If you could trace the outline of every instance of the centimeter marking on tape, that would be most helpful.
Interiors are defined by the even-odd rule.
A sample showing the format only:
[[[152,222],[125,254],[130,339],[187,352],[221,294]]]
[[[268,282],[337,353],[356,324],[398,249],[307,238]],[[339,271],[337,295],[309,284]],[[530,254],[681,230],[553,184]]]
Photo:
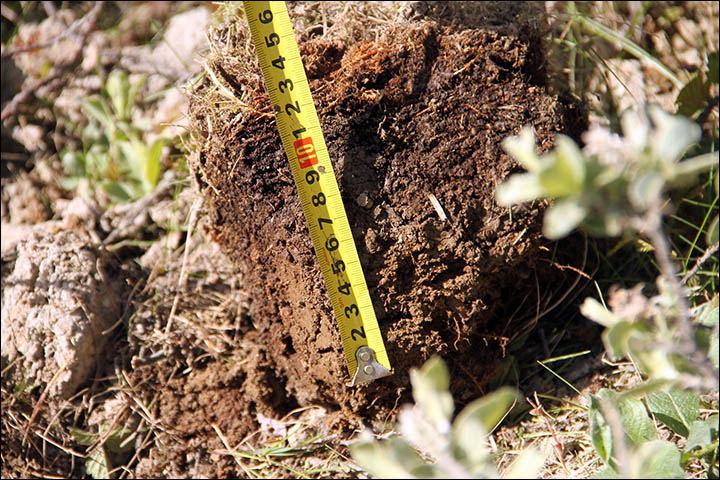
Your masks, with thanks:
[[[315,250],[333,306],[340,332],[350,375],[354,384],[364,383],[390,374],[391,367],[374,311],[336,179],[328,153],[285,2],[244,1],[244,7],[270,99],[273,105],[279,131],[298,191]]]

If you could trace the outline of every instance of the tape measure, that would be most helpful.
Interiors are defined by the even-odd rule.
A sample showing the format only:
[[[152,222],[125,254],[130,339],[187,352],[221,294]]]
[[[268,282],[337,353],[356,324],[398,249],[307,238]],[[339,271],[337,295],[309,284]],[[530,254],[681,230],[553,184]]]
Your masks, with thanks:
[[[353,385],[368,382],[391,374],[391,367],[374,311],[332,165],[330,160],[285,2],[244,1],[244,7],[270,99],[274,108],[277,124],[297,188],[316,254],[318,258],[340,331],[345,355]]]

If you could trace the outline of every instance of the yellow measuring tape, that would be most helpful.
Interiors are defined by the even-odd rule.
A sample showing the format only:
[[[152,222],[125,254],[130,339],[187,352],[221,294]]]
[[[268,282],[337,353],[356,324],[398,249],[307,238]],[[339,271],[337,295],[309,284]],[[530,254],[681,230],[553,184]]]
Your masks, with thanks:
[[[244,1],[244,7],[270,99],[273,105],[280,135],[288,158],[315,249],[332,303],[340,331],[349,372],[354,384],[364,383],[391,374],[391,368],[374,311],[336,179],[328,153],[285,2]]]

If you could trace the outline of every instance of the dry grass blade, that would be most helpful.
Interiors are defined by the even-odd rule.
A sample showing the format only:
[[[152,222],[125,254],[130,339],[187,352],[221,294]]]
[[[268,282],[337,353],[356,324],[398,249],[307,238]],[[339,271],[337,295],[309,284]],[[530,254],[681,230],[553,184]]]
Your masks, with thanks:
[[[177,307],[180,295],[180,293],[185,291],[187,279],[186,273],[187,261],[190,248],[192,235],[197,219],[197,213],[203,200],[199,198],[196,199],[191,208],[188,223],[187,237],[186,239],[181,270],[180,273],[177,286],[178,290],[174,299],[165,329],[165,335],[169,334],[172,326],[173,320]]]
[[[27,438],[28,433],[31,427],[44,404],[49,392],[54,385],[58,380],[60,375],[65,371],[69,364],[69,359],[54,375],[44,390],[37,402],[34,408],[30,418],[25,428],[22,441],[22,445],[24,446]]]

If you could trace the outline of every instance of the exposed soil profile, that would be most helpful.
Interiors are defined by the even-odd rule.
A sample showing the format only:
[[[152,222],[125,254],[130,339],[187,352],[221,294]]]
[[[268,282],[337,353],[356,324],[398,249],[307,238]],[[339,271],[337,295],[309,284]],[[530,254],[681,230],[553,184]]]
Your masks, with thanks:
[[[206,78],[190,109],[205,139],[192,169],[211,210],[208,230],[241,272],[251,301],[250,312],[255,328],[245,335],[255,345],[247,354],[247,364],[215,373],[225,392],[197,408],[228,408],[234,416],[253,417],[259,412],[281,416],[297,406],[322,405],[352,426],[391,419],[400,404],[409,400],[409,371],[434,354],[442,355],[453,373],[452,391],[461,405],[483,394],[495,361],[502,357],[504,342],[513,332],[512,317],[522,304],[532,311],[537,301],[537,284],[554,281],[563,274],[552,267],[552,249],[540,233],[543,205],[505,209],[494,203],[495,184],[520,167],[501,148],[502,139],[532,124],[542,151],[552,147],[552,138],[558,131],[576,137],[586,128],[583,114],[577,106],[546,93],[537,37],[523,39],[484,29],[455,30],[428,21],[404,24],[373,41],[360,42],[350,47],[320,39],[300,43],[312,91],[368,285],[395,375],[358,387],[350,387],[338,331],[329,300],[258,67],[243,78],[234,78],[233,69],[248,69],[248,58],[214,58],[211,65],[247,104],[232,115],[213,110],[217,105],[203,100],[202,90],[212,88]],[[203,383],[193,400],[210,395]],[[226,425],[234,437],[242,427]],[[432,195],[442,208],[433,207]]]

